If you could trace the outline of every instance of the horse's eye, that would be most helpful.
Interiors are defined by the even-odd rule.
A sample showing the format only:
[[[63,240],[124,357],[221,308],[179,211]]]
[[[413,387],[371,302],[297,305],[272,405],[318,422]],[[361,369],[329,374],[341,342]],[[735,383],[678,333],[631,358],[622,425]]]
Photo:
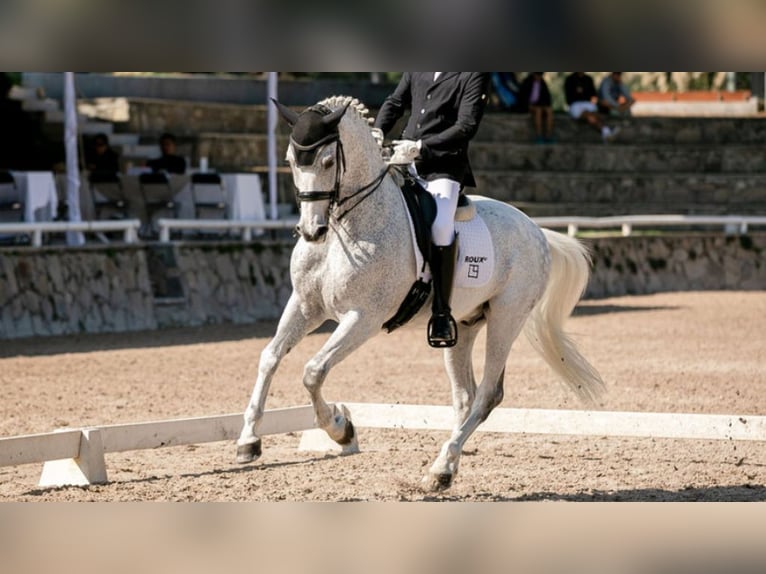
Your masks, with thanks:
[[[334,157],[332,156],[325,156],[321,161],[322,166],[324,169],[328,169],[334,165]]]

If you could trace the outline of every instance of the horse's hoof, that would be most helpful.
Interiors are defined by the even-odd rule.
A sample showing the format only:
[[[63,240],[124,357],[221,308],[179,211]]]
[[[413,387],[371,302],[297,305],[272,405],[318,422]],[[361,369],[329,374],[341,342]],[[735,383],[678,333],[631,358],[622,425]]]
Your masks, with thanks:
[[[237,451],[236,462],[239,464],[248,464],[254,462],[261,456],[262,452],[261,440],[259,438],[256,442],[243,445],[238,445]]]
[[[442,492],[448,490],[452,485],[454,477],[454,474],[448,473],[441,473],[437,474],[429,474],[423,478],[423,486],[428,490],[434,492]]]
[[[344,435],[340,439],[336,441],[339,445],[344,446],[351,444],[355,437],[355,428],[352,422],[346,417],[346,422],[344,430]]]
[[[452,485],[454,475],[450,473],[442,473],[435,477],[435,482],[437,486],[437,490],[441,491],[449,489]]]

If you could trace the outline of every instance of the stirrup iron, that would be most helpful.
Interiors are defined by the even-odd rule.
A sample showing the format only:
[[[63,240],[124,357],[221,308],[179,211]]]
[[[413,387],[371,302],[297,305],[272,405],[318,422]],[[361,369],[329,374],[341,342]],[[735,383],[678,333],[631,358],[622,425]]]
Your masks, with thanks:
[[[457,343],[457,324],[453,317],[448,313],[439,313],[432,316],[428,324],[428,342],[431,347],[436,348],[449,348],[454,347]]]

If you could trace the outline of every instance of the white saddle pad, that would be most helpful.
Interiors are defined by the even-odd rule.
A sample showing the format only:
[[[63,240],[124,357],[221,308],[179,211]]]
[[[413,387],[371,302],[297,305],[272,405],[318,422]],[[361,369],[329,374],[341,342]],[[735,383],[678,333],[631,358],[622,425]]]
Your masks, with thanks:
[[[461,288],[475,288],[485,286],[490,280],[494,271],[494,250],[489,230],[481,217],[477,213],[473,218],[467,221],[456,221],[456,231],[458,235],[458,253],[454,278],[454,285]],[[408,217],[412,238],[412,242],[415,247],[416,265],[416,272],[419,278],[426,282],[430,282],[431,278],[430,272],[424,264],[423,256],[417,246],[413,221]],[[404,206],[404,197],[402,201]]]
[[[456,230],[458,234],[458,254],[455,272],[455,287],[468,288],[482,287],[490,281],[494,271],[494,251],[489,230],[481,217],[478,215],[469,221],[463,222],[456,222]]]

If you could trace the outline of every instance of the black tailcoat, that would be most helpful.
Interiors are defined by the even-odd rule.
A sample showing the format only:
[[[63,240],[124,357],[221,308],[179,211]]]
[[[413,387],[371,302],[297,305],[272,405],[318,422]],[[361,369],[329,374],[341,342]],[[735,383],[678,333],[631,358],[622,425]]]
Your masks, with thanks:
[[[469,162],[468,151],[469,142],[476,134],[487,103],[491,74],[483,72],[443,72],[437,81],[433,80],[434,72],[405,72],[393,93],[385,99],[374,124],[387,134],[409,108],[411,113],[406,127],[401,135],[401,139],[421,140],[422,146],[416,165],[419,175],[428,180],[446,177],[459,182],[464,186],[475,187],[475,182]]]

